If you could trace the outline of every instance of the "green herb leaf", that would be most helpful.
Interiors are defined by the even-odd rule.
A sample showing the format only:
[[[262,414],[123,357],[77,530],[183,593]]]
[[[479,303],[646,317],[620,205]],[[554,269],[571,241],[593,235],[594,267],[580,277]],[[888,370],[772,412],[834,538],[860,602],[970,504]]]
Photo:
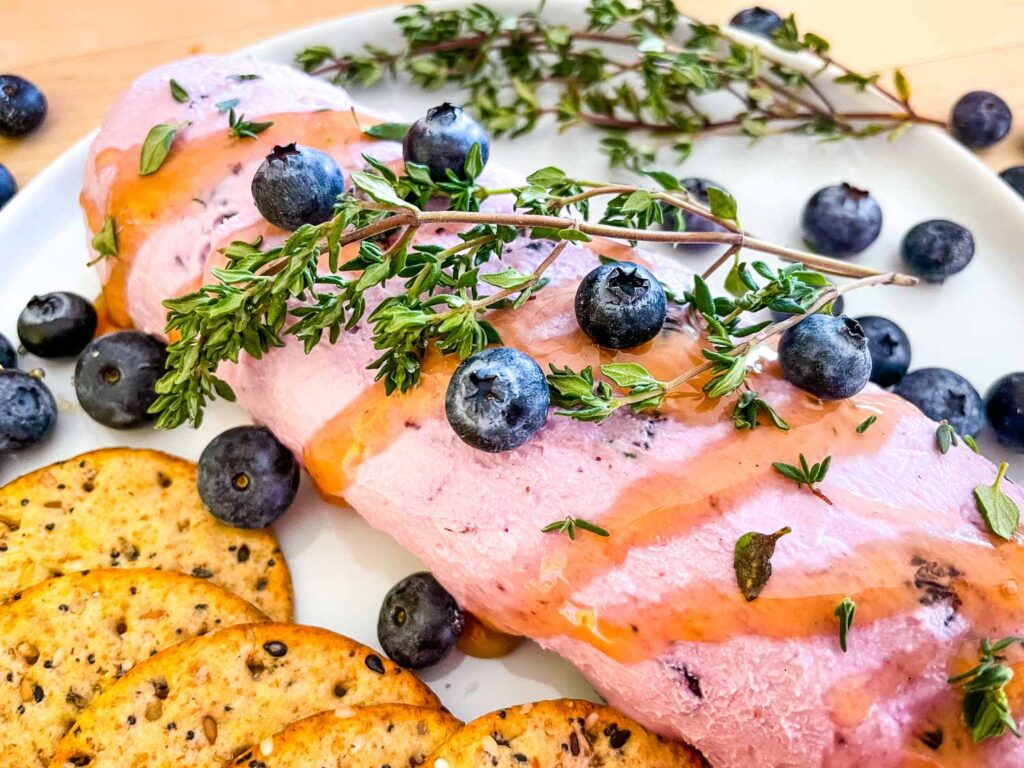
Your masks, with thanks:
[[[228,110],[229,114],[229,135],[242,139],[247,138],[252,139],[256,139],[258,135],[273,125],[273,121],[259,122],[246,121],[244,115],[236,115],[235,109],[229,106]]]
[[[963,687],[963,715],[972,739],[976,744],[1001,735],[1008,729],[1019,738],[1021,734],[1011,713],[1005,687],[1014,676],[1012,669],[1002,664],[1003,658],[999,654],[1015,643],[1024,643],[1024,637],[1009,636],[992,645],[986,638],[980,642],[979,665],[964,673],[949,678],[948,683]]]
[[[93,264],[101,259],[116,257],[118,254],[118,250],[115,221],[113,217],[108,216],[105,220],[104,224],[100,232],[95,235],[91,241],[92,248],[99,254],[99,258],[89,265]]]
[[[1005,462],[1000,464],[995,482],[992,486],[979,485],[973,490],[978,509],[992,533],[1005,540],[1012,540],[1014,534],[1020,525],[1020,512],[1014,501],[1000,491],[1000,486],[1009,465]]]
[[[776,411],[753,390],[748,390],[738,398],[732,413],[732,418],[737,429],[747,429],[752,430],[760,426],[760,416],[764,415],[774,427],[783,431],[788,431],[790,426]]]
[[[362,131],[365,135],[382,140],[399,142],[403,141],[410,127],[409,123],[391,122],[386,122],[367,127]]]
[[[632,388],[647,384],[655,383],[654,379],[644,366],[636,363],[619,363],[601,365],[601,373],[618,386],[628,388]]]
[[[952,426],[943,420],[936,429],[936,440],[939,451],[944,455],[947,454],[951,447],[955,447],[958,443],[956,433]]]
[[[810,491],[827,503],[831,505],[831,501],[817,488],[817,484],[825,478],[831,463],[831,456],[827,456],[824,460],[811,466],[801,452],[799,456],[799,467],[781,462],[775,462],[771,465],[775,471],[785,478],[796,482],[798,486],[807,486]]]
[[[738,223],[738,210],[735,198],[730,194],[714,186],[708,186],[707,192],[710,210],[716,217]]]
[[[877,416],[871,415],[855,428],[858,434],[862,434],[866,432],[877,420]]]
[[[178,132],[185,125],[158,124],[152,127],[144,140],[141,151],[139,173],[142,176],[153,174],[161,167],[168,155],[172,144]]]
[[[372,199],[378,203],[416,210],[414,205],[398,197],[393,186],[380,176],[365,172],[354,172],[351,177],[354,185],[365,193]]]
[[[856,610],[856,604],[851,598],[845,597],[841,603],[837,606],[834,612],[834,616],[838,619],[839,625],[839,638],[841,650],[847,653],[847,640],[849,631],[853,623]]]
[[[256,74],[234,74],[228,76],[228,79],[241,82],[244,81],[250,81],[262,79],[260,75]]]
[[[240,99],[236,98],[222,101],[215,105],[219,112],[224,113],[232,110],[240,104]]]
[[[791,528],[786,527],[773,534],[768,535],[755,532],[749,532],[740,537],[735,546],[734,555],[734,568],[739,588],[745,599],[750,603],[759,596],[767,584],[772,574],[771,559],[775,551],[777,541],[783,536],[791,533]]]
[[[187,103],[190,99],[188,92],[174,79],[172,78],[169,82],[170,91],[173,98],[180,103]]]
[[[894,82],[897,93],[899,97],[905,104],[909,102],[911,95],[911,91],[909,83],[906,77],[902,71],[897,68],[894,73]]]
[[[603,538],[606,538],[610,536],[609,532],[602,528],[581,518],[576,518],[569,516],[564,519],[552,522],[540,530],[545,533],[566,533],[571,540],[575,541],[576,537],[577,529],[582,530]]]
[[[980,455],[981,453],[979,448],[973,436],[969,435],[964,435],[962,439],[974,453]]]

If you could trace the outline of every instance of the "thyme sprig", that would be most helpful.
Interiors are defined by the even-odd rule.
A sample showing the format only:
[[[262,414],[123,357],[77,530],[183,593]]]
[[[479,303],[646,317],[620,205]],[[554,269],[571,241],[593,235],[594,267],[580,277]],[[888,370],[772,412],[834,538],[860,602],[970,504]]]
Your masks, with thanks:
[[[544,533],[563,533],[567,535],[571,541],[575,541],[577,536],[577,530],[585,531],[605,539],[611,535],[607,530],[582,518],[576,518],[568,515],[566,518],[552,522],[540,530]]]
[[[1014,675],[1013,670],[1001,662],[1005,659],[1000,653],[1016,643],[1024,643],[1024,637],[1009,636],[993,644],[987,639],[981,639],[978,665],[964,673],[949,678],[948,683],[963,687],[963,713],[973,741],[979,743],[989,738],[1000,736],[1008,729],[1017,737],[1021,736],[1017,723],[1010,710],[1005,688]]]
[[[810,492],[830,505],[832,504],[831,500],[821,492],[817,486],[826,476],[831,464],[831,456],[827,456],[823,460],[812,465],[808,461],[802,452],[799,456],[799,466],[792,465],[782,462],[773,462],[772,467],[781,476],[794,482],[800,487],[806,486]]]
[[[896,94],[883,90],[893,103],[890,110],[868,112],[840,111],[819,87],[825,79],[854,89],[879,88],[878,75],[857,73],[830,58],[828,41],[812,33],[801,33],[791,16],[773,38],[776,50],[744,44],[716,26],[682,19],[672,0],[590,0],[587,23],[576,29],[547,20],[541,11],[506,17],[479,3],[456,9],[433,9],[419,4],[404,10],[394,19],[405,45],[394,51],[367,45],[362,54],[338,54],[325,46],[312,46],[297,53],[296,61],[305,71],[349,85],[371,86],[385,77],[403,76],[430,91],[455,85],[465,90],[468,104],[494,135],[519,135],[533,130],[543,116],[551,116],[562,128],[586,123],[609,131],[602,144],[614,166],[644,167],[654,158],[654,148],[636,141],[636,130],[648,131],[654,145],[669,144],[682,159],[688,156],[697,137],[713,133],[739,133],[755,140],[774,133],[808,134],[826,140],[898,133],[916,123],[943,124],[918,114],[910,105],[910,88],[903,73],[895,73]],[[811,75],[790,67],[783,53],[805,51],[820,57],[823,66]],[[734,106],[726,116],[712,117],[701,103],[706,94],[725,93]]]
[[[662,187],[647,188],[574,179],[554,167],[531,174],[524,186],[511,191],[517,203],[514,213],[481,212],[480,203],[490,195],[509,191],[484,188],[477,181],[483,165],[478,147],[472,149],[461,176],[451,172],[444,181],[434,181],[425,167],[409,162],[401,175],[368,156],[369,170],[352,174],[352,188],[338,199],[335,215],[325,223],[298,228],[282,245],[264,250],[262,242],[235,242],[225,249],[226,265],[212,272],[217,282],[168,303],[167,335],[177,339],[169,348],[168,371],[156,388],[159,396],[153,408],[161,428],[200,422],[206,403],[217,397],[233,399],[230,387],[215,374],[221,361],[237,362],[243,352],[257,359],[291,335],[302,340],[307,353],[326,338],[332,343],[366,317],[379,356],[371,365],[388,393],[407,390],[418,383],[421,363],[429,348],[463,358],[501,339],[485,315],[492,308],[520,310],[544,283],[544,273],[571,242],[607,236],[629,241],[714,242],[778,255],[799,262],[778,271],[755,265],[758,274],[772,274],[769,283],[739,297],[723,297],[708,304],[704,281],[682,300],[698,306],[712,330],[707,371],[714,368],[717,379],[706,389],[716,397],[742,384],[746,355],[766,337],[800,320],[798,315],[776,326],[743,326],[740,315],[769,305],[797,310],[813,299],[811,288],[824,288],[822,304],[838,294],[819,274],[803,267],[806,263],[842,275],[864,276],[845,287],[883,282],[910,284],[914,279],[840,262],[763,242],[744,233],[735,223],[735,202],[724,195],[710,211],[695,203],[667,174],[649,173]],[[554,244],[544,259],[529,275],[507,269],[496,272],[481,269],[521,234]],[[646,229],[662,215],[662,205],[676,206],[729,225],[726,232],[677,232]],[[663,396],[694,374],[646,386],[623,373],[616,384],[629,390],[620,403],[640,409],[658,406]],[[415,241],[424,225],[459,225],[458,243],[448,247]],[[596,224],[588,220],[590,199],[609,197],[605,214]],[[372,291],[400,280],[404,289],[375,301]],[[356,254],[342,261],[343,248],[358,243]],[[445,202],[447,210],[426,210],[431,200]],[[735,268],[743,279],[753,280],[742,263]]]

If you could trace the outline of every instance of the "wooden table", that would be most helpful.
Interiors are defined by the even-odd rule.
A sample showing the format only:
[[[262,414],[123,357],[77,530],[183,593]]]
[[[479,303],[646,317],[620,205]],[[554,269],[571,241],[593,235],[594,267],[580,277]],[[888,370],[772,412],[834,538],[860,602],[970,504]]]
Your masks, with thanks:
[[[19,74],[35,82],[49,98],[50,114],[44,126],[30,137],[18,141],[0,139],[0,159],[23,184],[99,123],[114,98],[139,74],[158,64],[199,52],[227,52],[278,33],[381,4],[372,0],[180,0],[165,3],[134,0],[0,0],[0,70]],[[1020,0],[973,0],[968,5],[954,0],[861,0],[845,3],[816,0],[779,0],[779,9],[795,12],[802,28],[817,31],[832,42],[835,58],[862,71],[881,71],[889,78],[893,67],[902,68],[911,81],[915,106],[922,112],[945,117],[958,97],[971,89],[989,89],[1001,94],[1017,115],[1013,135],[982,155],[995,170],[1024,163],[1024,2]],[[679,0],[682,8],[710,22],[725,23],[735,11],[751,4],[737,0]]]

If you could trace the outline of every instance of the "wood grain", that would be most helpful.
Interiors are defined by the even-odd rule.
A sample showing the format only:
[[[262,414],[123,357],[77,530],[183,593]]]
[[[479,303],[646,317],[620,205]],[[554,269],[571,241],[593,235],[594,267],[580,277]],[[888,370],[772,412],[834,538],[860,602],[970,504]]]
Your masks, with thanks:
[[[30,79],[46,92],[51,110],[45,125],[30,137],[19,140],[0,139],[0,159],[23,184],[97,125],[115,98],[139,73],[170,60],[202,52],[227,52],[288,30],[382,5],[371,0],[178,0],[172,3],[139,2],[135,0],[0,0],[0,68]],[[973,0],[967,8],[957,0],[859,0],[855,3],[787,0],[778,9],[795,12],[803,28],[816,30],[832,42],[835,58],[860,70],[890,72],[895,66],[904,70],[913,85],[914,105],[922,112],[945,117],[955,100],[967,90],[983,88],[998,92],[1018,115],[1012,136],[981,155],[995,171],[1024,162],[1024,4],[1019,0]],[[681,8],[709,22],[725,23],[735,11],[751,4],[734,0],[682,0]]]

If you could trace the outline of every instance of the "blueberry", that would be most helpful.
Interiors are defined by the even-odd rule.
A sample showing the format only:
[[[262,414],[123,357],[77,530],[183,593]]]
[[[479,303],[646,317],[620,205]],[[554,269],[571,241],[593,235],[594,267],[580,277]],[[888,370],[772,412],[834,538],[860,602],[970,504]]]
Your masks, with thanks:
[[[835,317],[815,313],[784,332],[779,344],[778,353],[783,375],[789,382],[823,400],[835,400],[848,398],[860,392],[868,383],[871,373],[871,358],[863,331],[857,322],[846,316]]]
[[[291,452],[275,438],[269,430],[254,426],[232,428],[217,437],[203,450],[198,467],[198,490],[203,501],[216,518],[227,524],[238,528],[255,529],[267,527],[279,518],[294,500],[298,488],[300,472],[298,463]]]
[[[101,337],[91,342],[79,356],[74,375],[74,385],[79,402],[90,417],[104,426],[116,429],[126,429],[140,426],[155,419],[148,410],[156,399],[155,385],[164,373],[167,354],[165,345],[152,336],[141,332],[127,331]]]
[[[17,191],[17,186],[16,181],[10,171],[2,164],[0,164],[0,209],[2,209],[13,197]]]
[[[986,398],[986,411],[988,419],[1000,443],[1020,452],[1024,452],[1024,372],[1016,372],[1004,376],[993,385]]]
[[[975,435],[983,428],[985,421],[984,405],[978,391],[964,378],[951,370],[939,368],[923,368],[909,373],[897,384],[893,391],[916,406],[928,417],[936,421],[946,420],[961,435]]]
[[[92,339],[96,331],[98,322],[96,310],[90,302],[79,295],[67,292],[57,292],[31,298],[17,320],[17,332],[22,345],[31,353],[44,358],[76,357]]]
[[[838,185],[823,188],[814,194],[805,206],[802,223],[805,240],[812,249],[825,255],[842,257],[854,255],[864,250],[876,240],[882,228],[882,212],[877,202],[867,191],[843,183]]]
[[[997,95],[984,91],[974,91],[962,96],[953,109],[951,119],[951,129],[955,138],[968,147],[976,149],[982,149],[993,145],[1006,136],[1012,125],[1012,114],[1007,104]]]
[[[661,330],[666,317],[666,299],[664,289],[656,278],[642,266],[626,262],[611,262],[599,266],[586,275],[580,283],[575,296],[575,315],[580,328],[597,344],[606,348],[623,349],[635,347],[656,337]]]
[[[4,335],[0,334],[0,368],[16,368],[18,360],[15,348],[8,339]]]
[[[38,443],[52,430],[57,418],[57,404],[49,389],[41,379],[18,370],[6,369],[0,371],[0,452],[16,451]]]
[[[662,228],[668,230],[694,232],[723,232],[727,231],[724,227],[708,219],[667,204],[663,204],[664,220]],[[704,178],[694,177],[680,179],[681,186],[689,193],[693,200],[706,208],[710,207],[708,192],[708,187],[714,187],[722,191],[726,191],[722,185]]]
[[[844,314],[845,300],[844,296],[840,295],[832,302],[830,315],[837,316]],[[772,310],[770,312],[773,322],[781,322],[791,317],[791,313]]]
[[[47,102],[41,91],[33,83],[14,75],[0,75],[0,135],[15,137],[25,135],[36,129],[43,120],[47,111]]]
[[[940,283],[950,276],[963,270],[973,259],[975,248],[973,236],[965,227],[950,221],[937,219],[923,222],[913,227],[904,238],[901,247],[902,257],[912,271],[927,282]]]
[[[474,448],[493,453],[515,449],[526,443],[546,422],[550,398],[549,388],[543,372],[533,359],[515,349],[500,347],[486,349],[471,356],[459,365],[449,382],[445,403],[446,416],[453,429],[460,438]]]
[[[454,648],[465,627],[465,614],[450,593],[445,590],[429,572],[420,572],[408,576],[390,589],[381,606],[377,628],[379,643],[389,658],[402,667],[415,670],[431,666],[439,662]]]
[[[872,363],[870,380],[882,387],[889,387],[899,382],[909,369],[911,357],[911,347],[908,337],[896,323],[886,318],[875,316],[866,316],[857,319],[867,339]]]
[[[783,20],[777,13],[771,10],[756,6],[739,12],[730,20],[730,25],[754,34],[768,38],[772,37],[774,32],[782,26]]]
[[[1007,169],[1000,173],[1000,177],[1016,191],[1020,195],[1024,198],[1024,165],[1018,165]]]
[[[344,192],[345,182],[343,173],[333,158],[318,150],[292,143],[285,146],[276,146],[256,171],[251,188],[255,204],[261,215],[272,224],[282,229],[293,231],[305,224],[317,225],[333,217],[336,198]]]
[[[411,126],[403,141],[403,160],[427,166],[433,180],[439,182],[448,180],[447,171],[451,171],[459,177],[463,177],[465,163],[473,144],[480,144],[481,160],[485,165],[489,157],[490,141],[485,129],[459,107],[446,102],[441,105],[430,109],[425,117],[418,120]]]

